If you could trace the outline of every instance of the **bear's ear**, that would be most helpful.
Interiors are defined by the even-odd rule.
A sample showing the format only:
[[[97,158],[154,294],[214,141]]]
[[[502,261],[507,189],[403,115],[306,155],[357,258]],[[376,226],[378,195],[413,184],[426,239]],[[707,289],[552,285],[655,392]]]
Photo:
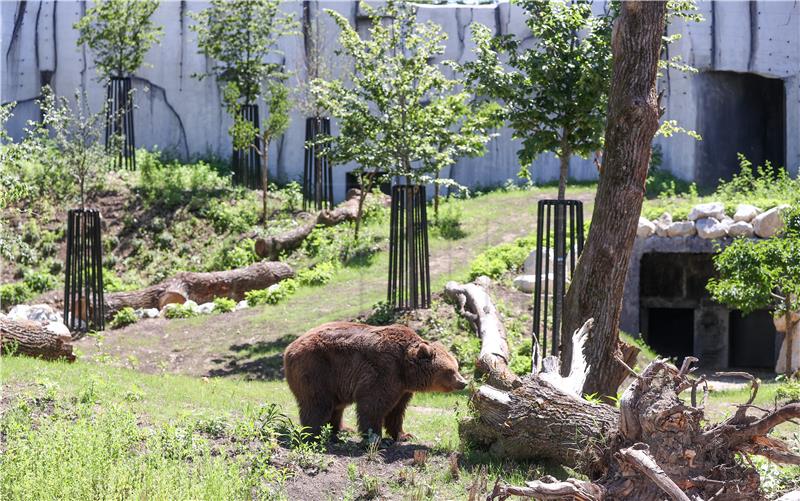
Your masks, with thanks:
[[[417,359],[422,360],[427,359],[431,359],[433,355],[433,350],[431,346],[427,343],[420,343],[409,350],[412,359]]]

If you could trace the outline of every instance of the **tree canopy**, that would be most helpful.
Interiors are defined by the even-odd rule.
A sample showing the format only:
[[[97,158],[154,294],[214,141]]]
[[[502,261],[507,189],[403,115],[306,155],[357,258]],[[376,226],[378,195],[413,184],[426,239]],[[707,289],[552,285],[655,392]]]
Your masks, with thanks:
[[[151,18],[159,4],[158,0],[100,0],[92,7],[85,14],[74,26],[79,32],[78,44],[86,43],[95,56],[95,65],[102,78],[130,76],[142,66],[146,54],[153,44],[158,43],[163,32],[163,27],[154,25]]]

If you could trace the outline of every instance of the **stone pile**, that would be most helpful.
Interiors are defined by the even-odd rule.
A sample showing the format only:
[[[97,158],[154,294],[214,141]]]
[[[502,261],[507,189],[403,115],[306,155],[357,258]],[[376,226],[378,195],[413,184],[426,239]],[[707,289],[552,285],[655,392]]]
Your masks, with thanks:
[[[7,319],[20,321],[27,320],[38,322],[45,326],[47,330],[56,335],[70,337],[71,335],[68,327],[64,324],[62,314],[46,304],[37,304],[31,305],[22,304],[12,307],[6,316]]]

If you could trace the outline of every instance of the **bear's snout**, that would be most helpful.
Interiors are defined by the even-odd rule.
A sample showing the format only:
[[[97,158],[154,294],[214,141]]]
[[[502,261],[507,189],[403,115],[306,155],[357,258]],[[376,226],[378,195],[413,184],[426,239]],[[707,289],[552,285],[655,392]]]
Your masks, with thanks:
[[[468,382],[461,374],[457,373],[456,372],[456,377],[454,385],[454,389],[457,390],[461,390],[467,387]]]

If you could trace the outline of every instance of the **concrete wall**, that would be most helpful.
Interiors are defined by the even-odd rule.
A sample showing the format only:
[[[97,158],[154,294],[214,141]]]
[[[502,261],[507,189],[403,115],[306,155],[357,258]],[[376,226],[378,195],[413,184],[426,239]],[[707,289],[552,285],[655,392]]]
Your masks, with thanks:
[[[205,2],[163,1],[154,16],[164,27],[163,41],[146,56],[147,66],[137,72],[134,84],[138,106],[135,115],[137,145],[166,150],[185,158],[211,154],[228,157],[232,147],[227,132],[231,122],[220,105],[220,90],[213,78],[199,81],[190,75],[208,70],[209,60],[198,54],[190,14],[208,6]],[[800,4],[792,1],[755,1],[747,2],[700,2],[706,21],[698,25],[671,24],[670,31],[683,33],[683,40],[670,48],[670,57],[678,55],[703,71],[749,72],[784,81],[786,121],[784,142],[786,163],[794,173],[800,166]],[[50,83],[58,94],[71,95],[77,87],[88,90],[94,110],[100,107],[104,94],[86,47],[76,47],[77,34],[72,27],[88,8],[85,1],[0,1],[2,52],[0,102],[19,102],[9,129],[19,137],[26,120],[39,116],[35,103],[43,83]],[[437,21],[449,35],[445,58],[462,62],[472,58],[471,23],[479,22],[490,26],[497,33],[528,34],[520,8],[505,2],[480,6],[420,6],[419,19]],[[704,117],[707,91],[701,77],[667,70],[659,85],[665,92],[666,119],[677,119],[685,128],[710,129],[721,119]],[[483,158],[459,160],[449,175],[469,186],[494,185],[516,177],[518,141],[511,138],[511,130],[502,129]],[[274,146],[270,174],[284,180],[297,179],[302,175],[304,128],[304,114],[298,109],[293,112],[291,128]],[[702,148],[693,140],[680,135],[669,139],[657,138],[664,154],[664,167],[684,179],[699,179],[704,168]],[[347,70],[347,63],[333,57],[338,30],[320,9],[332,8],[347,16],[364,33],[367,24],[356,3],[344,1],[311,2],[312,14],[320,19],[326,52],[335,76]],[[296,74],[295,87],[305,76],[303,38],[299,36],[281,40],[285,65]],[[536,182],[556,180],[559,164],[551,153],[537,159],[532,170]],[[571,159],[571,177],[584,180],[596,178],[596,169],[590,160]],[[335,170],[336,198],[343,197],[346,167]],[[281,8],[301,18],[303,2],[285,2]]]

